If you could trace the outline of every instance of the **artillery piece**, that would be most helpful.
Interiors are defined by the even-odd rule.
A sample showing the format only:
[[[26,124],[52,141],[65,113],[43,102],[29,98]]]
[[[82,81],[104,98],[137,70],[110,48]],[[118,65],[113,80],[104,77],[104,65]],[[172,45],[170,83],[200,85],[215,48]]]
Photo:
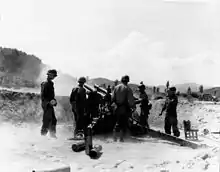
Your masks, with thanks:
[[[94,135],[95,134],[105,134],[113,131],[113,128],[116,122],[116,119],[113,113],[113,109],[110,105],[111,98],[110,100],[106,98],[107,92],[105,89],[103,89],[96,85],[95,88],[87,84],[84,84],[85,89],[89,91],[87,93],[88,97],[88,101],[93,101],[92,96],[95,96],[93,95],[97,94],[100,96],[101,100],[98,107],[98,116],[94,118],[92,116],[91,119],[91,124],[92,122],[92,121],[96,121],[96,123],[93,128]],[[91,100],[90,98],[91,95]],[[91,102],[87,102],[89,103]]]
[[[116,118],[113,112],[113,108],[111,105],[111,97],[112,93],[109,92],[105,89],[95,84],[94,87],[94,88],[91,86],[87,84],[84,85],[84,87],[91,93],[88,93],[88,96],[92,96],[92,93],[97,94],[99,94],[102,98],[102,100],[99,106],[98,113],[98,119],[92,119],[92,121],[97,120],[96,125],[94,125],[93,130],[94,134],[106,134],[110,132],[112,132],[116,122]],[[138,117],[137,119],[138,114],[137,111],[134,111],[128,122],[129,128],[131,131],[131,133],[140,133],[142,130],[141,126],[138,123]],[[135,97],[136,103],[137,104],[139,104],[138,98]]]

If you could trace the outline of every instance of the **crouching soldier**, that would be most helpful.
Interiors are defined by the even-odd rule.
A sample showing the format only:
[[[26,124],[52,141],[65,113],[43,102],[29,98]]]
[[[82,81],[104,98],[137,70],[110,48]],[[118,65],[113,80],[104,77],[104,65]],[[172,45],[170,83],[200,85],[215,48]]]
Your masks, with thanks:
[[[148,117],[150,112],[149,112],[152,107],[152,106],[149,102],[148,97],[145,91],[146,88],[144,84],[142,83],[138,86],[140,94],[139,96],[139,100],[136,101],[136,105],[138,103],[140,103],[140,107],[141,111],[140,114],[140,124],[143,126],[147,126],[145,127],[149,128],[148,119]]]
[[[167,134],[171,134],[171,126],[174,136],[179,137],[180,135],[180,133],[178,127],[177,113],[177,109],[178,99],[176,95],[176,89],[175,87],[171,87],[167,92],[168,93],[167,96],[165,103],[159,116],[161,116],[164,111],[166,111],[165,120],[165,124],[164,129],[165,127],[165,133]]]
[[[41,135],[45,135],[48,133],[48,129],[50,133],[50,136],[56,138],[56,127],[57,121],[54,110],[54,106],[58,105],[57,104],[57,102],[55,98],[54,88],[54,84],[52,81],[56,76],[57,78],[57,71],[53,69],[54,70],[49,70],[47,73],[47,81],[41,83],[41,98],[43,113],[43,124],[41,128]]]
[[[117,141],[116,132],[120,131],[120,141],[123,142],[124,140],[124,136],[127,128],[128,120],[129,116],[131,116],[131,110],[132,108],[135,109],[135,104],[132,90],[131,89],[128,85],[129,80],[129,76],[125,75],[127,76],[123,76],[121,80],[122,83],[116,86],[113,92],[112,97],[112,101],[116,106],[116,108],[114,112],[116,116],[116,124],[114,128],[113,135],[114,141]]]
[[[86,81],[86,78],[84,77],[80,77],[78,81],[78,86],[72,89],[72,91],[70,97],[70,102],[72,106],[72,110],[74,115],[75,125],[74,134],[74,136],[75,138],[78,133],[85,133],[83,132],[86,126],[85,127],[86,117],[86,89],[83,87]]]

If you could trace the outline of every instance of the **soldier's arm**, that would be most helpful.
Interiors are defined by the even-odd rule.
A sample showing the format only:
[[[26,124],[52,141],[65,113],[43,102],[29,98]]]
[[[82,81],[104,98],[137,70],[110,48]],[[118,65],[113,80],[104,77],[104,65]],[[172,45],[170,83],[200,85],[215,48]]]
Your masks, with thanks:
[[[48,99],[48,95],[47,97],[48,91],[48,84],[46,83],[42,83],[41,90],[41,97],[42,101],[46,102],[47,105],[50,101]]]
[[[160,115],[162,115],[162,114],[166,108],[167,106],[167,100],[165,100],[165,103],[162,108]]]
[[[140,104],[142,100],[143,99],[135,99],[135,104]]]
[[[72,105],[74,98],[74,93],[76,88],[73,88],[71,92],[69,100]]]
[[[178,98],[176,97],[172,99],[171,104],[175,106],[177,106],[178,102]]]
[[[129,105],[131,108],[135,108],[136,107],[135,102],[135,100],[133,94],[133,92],[129,87],[128,92],[128,101]]]

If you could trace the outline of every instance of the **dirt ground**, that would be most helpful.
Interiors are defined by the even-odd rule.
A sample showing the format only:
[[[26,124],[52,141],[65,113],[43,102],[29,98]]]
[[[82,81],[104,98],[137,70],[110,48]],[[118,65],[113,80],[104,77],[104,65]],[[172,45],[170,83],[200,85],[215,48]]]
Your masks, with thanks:
[[[219,150],[218,146],[214,146],[204,149],[198,149],[194,150],[187,147],[181,147],[166,141],[148,137],[141,141],[134,138],[127,138],[124,143],[116,142],[112,142],[111,136],[95,137],[93,143],[102,145],[103,153],[99,159],[93,160],[86,156],[84,151],[79,153],[76,153],[71,150],[72,141],[66,139],[72,136],[72,127],[65,124],[59,124],[57,128],[57,132],[58,139],[52,139],[48,137],[44,137],[40,136],[40,123],[24,123],[15,125],[10,122],[2,122],[0,126],[1,139],[0,146],[1,151],[0,158],[0,171],[10,172],[14,171],[21,172],[28,172],[37,169],[51,169],[67,165],[71,165],[71,171],[90,172],[128,171],[147,172],[167,171],[172,172],[189,172],[187,171],[199,172],[203,171],[212,172],[219,170],[218,164],[219,160]],[[192,121],[194,127],[199,129],[200,136],[203,137],[203,130],[207,129],[210,131],[218,131],[220,124],[220,105],[207,102],[196,102],[190,103],[186,100],[181,100],[178,107],[179,128],[182,128],[182,120],[189,119]],[[161,128],[163,131],[163,117],[158,117],[158,116],[163,100],[153,101],[153,106],[150,117],[150,125]],[[220,136],[212,134],[208,134],[204,136],[213,142],[220,144]]]

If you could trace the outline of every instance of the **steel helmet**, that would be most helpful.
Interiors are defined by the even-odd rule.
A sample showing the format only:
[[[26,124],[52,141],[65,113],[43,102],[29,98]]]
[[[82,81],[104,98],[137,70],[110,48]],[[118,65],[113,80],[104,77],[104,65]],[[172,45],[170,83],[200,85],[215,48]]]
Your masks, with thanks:
[[[54,69],[50,69],[52,70],[48,70],[47,75],[52,75],[56,77],[57,75],[57,71]]]
[[[78,83],[85,83],[86,82],[86,78],[85,77],[81,77],[78,79]]]
[[[129,82],[130,80],[129,76],[127,75],[123,76],[122,75],[121,82]]]
[[[141,84],[137,87],[140,89],[145,90],[146,88],[147,87],[143,84]]]

